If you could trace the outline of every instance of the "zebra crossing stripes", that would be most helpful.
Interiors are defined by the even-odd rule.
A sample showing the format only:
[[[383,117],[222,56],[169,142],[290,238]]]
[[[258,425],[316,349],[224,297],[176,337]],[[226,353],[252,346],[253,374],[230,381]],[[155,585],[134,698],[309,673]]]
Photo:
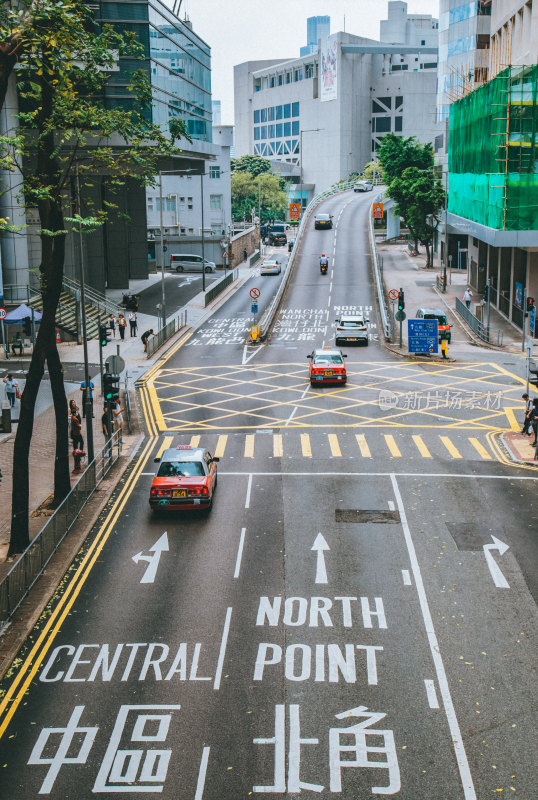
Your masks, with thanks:
[[[452,442],[448,436],[440,436],[441,441],[448,451],[451,456],[456,459],[461,459],[462,455],[461,454]]]
[[[359,446],[360,452],[363,457],[367,458],[371,458],[371,452],[366,441],[366,438],[364,434],[356,434],[356,439]]]
[[[427,458],[431,458],[432,456],[422,438],[420,435],[413,435],[412,438],[418,450],[422,457]]]

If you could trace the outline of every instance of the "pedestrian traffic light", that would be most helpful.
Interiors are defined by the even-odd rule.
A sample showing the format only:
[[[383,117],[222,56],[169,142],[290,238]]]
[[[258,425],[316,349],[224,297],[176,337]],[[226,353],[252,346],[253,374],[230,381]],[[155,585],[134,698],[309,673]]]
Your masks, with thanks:
[[[401,288],[400,288],[398,296],[398,309],[399,311],[403,311],[405,307],[404,292]]]
[[[103,374],[103,398],[105,402],[110,403],[114,402],[119,395],[119,375],[108,373]]]
[[[484,302],[487,303],[489,299],[489,293],[490,287],[488,283],[487,283],[484,288],[483,297]]]
[[[526,310],[527,312],[531,312],[535,307],[534,298],[532,297],[527,297],[527,303]]]
[[[111,329],[104,324],[99,324],[99,336],[100,348],[104,348],[110,340],[111,336]]]

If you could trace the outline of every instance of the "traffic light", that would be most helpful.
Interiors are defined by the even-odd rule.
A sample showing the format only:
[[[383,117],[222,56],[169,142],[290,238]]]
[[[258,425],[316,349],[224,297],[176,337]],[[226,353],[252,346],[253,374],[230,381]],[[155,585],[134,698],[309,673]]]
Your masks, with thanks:
[[[100,348],[104,348],[110,340],[111,336],[111,329],[105,324],[99,324],[99,336]]]
[[[526,310],[528,313],[532,311],[535,307],[534,298],[529,296],[527,298],[527,303]]]
[[[529,383],[537,387],[538,387],[538,369],[535,369],[529,368]],[[531,377],[532,374],[535,377]]]
[[[487,283],[484,288],[483,297],[484,302],[487,303],[489,299],[489,292],[490,288],[489,283]]]
[[[104,373],[103,378],[103,398],[106,403],[113,403],[119,395],[119,375],[108,373]]]
[[[399,311],[403,311],[405,307],[404,292],[401,288],[400,288],[398,296],[398,309]]]

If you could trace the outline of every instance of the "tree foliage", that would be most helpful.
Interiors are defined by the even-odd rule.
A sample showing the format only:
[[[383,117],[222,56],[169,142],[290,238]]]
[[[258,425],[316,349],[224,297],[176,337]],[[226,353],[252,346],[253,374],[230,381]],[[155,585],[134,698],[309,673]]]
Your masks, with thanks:
[[[251,155],[247,154],[240,157],[231,159],[231,168],[232,172],[247,172],[256,177],[260,174],[271,172],[271,165],[269,160],[257,155]]]
[[[419,241],[425,246],[427,258],[427,267],[432,266],[432,253],[431,249],[433,233],[439,222],[439,214],[445,202],[445,193],[440,178],[435,169],[432,146],[428,143],[420,144],[415,137],[403,138],[390,133],[383,137],[378,151],[379,159],[387,186],[387,195],[394,200],[396,213],[403,219],[413,238],[417,250]]]
[[[40,221],[41,261],[39,268],[44,310],[23,393],[14,456],[10,553],[21,552],[28,542],[28,462],[36,397],[47,361],[56,415],[55,501],[59,502],[70,489],[66,399],[61,365],[55,341],[55,317],[62,285],[66,235],[83,218],[98,226],[122,211],[112,198],[133,178],[143,186],[155,183],[159,154],[177,154],[175,139],[182,135],[189,138],[183,123],[176,119],[165,132],[151,122],[151,89],[145,73],[140,70],[125,76],[133,99],[132,107],[108,108],[104,100],[104,89],[120,56],[143,59],[143,50],[132,34],[123,34],[106,25],[99,29],[85,0],[21,0],[13,4],[2,4],[0,16],[0,103],[4,103],[9,79],[15,74],[21,109],[10,131],[0,138],[0,165],[17,173],[20,179],[20,202],[38,209]],[[75,176],[83,197],[101,198],[101,193],[93,191],[96,181],[104,181],[105,197],[86,204],[84,217],[76,207]]]
[[[231,179],[232,213],[235,220],[250,219],[253,208],[257,215],[260,200],[261,221],[272,219],[282,219],[286,212],[288,200],[286,194],[282,189],[281,180],[278,176],[265,172],[256,176],[248,172],[235,170],[232,174]]]

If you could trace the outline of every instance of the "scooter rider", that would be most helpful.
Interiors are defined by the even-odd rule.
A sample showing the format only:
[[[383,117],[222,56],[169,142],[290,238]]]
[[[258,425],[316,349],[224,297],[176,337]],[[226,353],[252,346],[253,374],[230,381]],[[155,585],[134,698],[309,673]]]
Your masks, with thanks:
[[[322,255],[320,259],[320,271],[322,274],[326,274],[328,269],[328,259],[325,254],[322,254]]]

